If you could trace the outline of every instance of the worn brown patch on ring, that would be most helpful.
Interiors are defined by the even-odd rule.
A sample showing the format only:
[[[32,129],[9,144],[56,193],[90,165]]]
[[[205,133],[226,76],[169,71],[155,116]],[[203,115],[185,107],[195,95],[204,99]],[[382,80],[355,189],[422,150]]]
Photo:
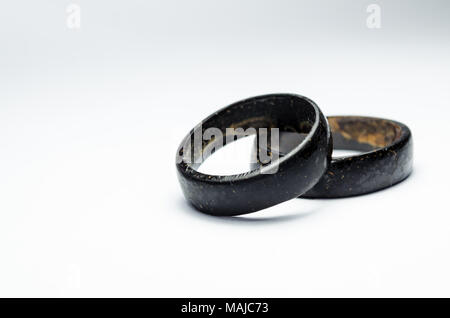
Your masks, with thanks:
[[[384,147],[390,144],[395,140],[400,137],[401,128],[393,122],[387,120],[375,118],[345,116],[341,117],[338,116],[334,117],[328,117],[328,121],[332,132],[342,135],[344,138],[356,141],[362,144],[368,144],[374,147]]]

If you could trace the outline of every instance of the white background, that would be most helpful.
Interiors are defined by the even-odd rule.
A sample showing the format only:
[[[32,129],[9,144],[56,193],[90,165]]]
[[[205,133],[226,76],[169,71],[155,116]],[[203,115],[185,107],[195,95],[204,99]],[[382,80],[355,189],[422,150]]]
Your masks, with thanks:
[[[72,1],[81,6],[81,29],[69,29],[66,24],[68,1],[17,1],[4,2],[0,11],[0,296],[296,297],[311,296],[450,296],[450,214],[448,206],[449,187],[450,43],[450,7],[448,1],[251,1],[247,0],[207,1]],[[414,172],[408,180],[390,189],[350,199],[322,200],[295,199],[246,217],[218,218],[197,213],[184,200],[175,173],[175,151],[182,138],[199,121],[217,109],[242,98],[276,92],[298,93],[314,99],[325,114],[348,114],[385,117],[406,123],[414,133]],[[366,7],[372,2],[381,6],[381,29],[368,29]],[[239,160],[248,158],[246,151],[239,151]]]

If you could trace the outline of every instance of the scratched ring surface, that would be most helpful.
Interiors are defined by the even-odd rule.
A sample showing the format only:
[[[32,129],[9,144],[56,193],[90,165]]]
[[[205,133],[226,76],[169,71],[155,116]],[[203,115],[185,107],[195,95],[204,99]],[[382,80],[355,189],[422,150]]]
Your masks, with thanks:
[[[413,161],[413,143],[410,129],[402,123],[396,121],[379,118],[356,116],[329,116],[327,118],[332,133],[333,149],[362,151],[362,153],[355,155],[340,157],[333,157],[328,169],[316,185],[300,197],[307,198],[337,198],[355,196],[369,193],[389,187],[402,181],[408,177],[412,171]],[[279,154],[281,158],[290,147],[293,142],[299,143],[291,133],[281,133],[280,138]]]
[[[297,197],[313,187],[326,171],[331,158],[332,147],[330,130],[325,117],[314,102],[303,96],[292,94],[269,94],[242,100],[219,110],[205,119],[198,125],[184,138],[177,151],[177,174],[185,198],[198,210],[208,214],[219,216],[231,216],[254,212]],[[201,163],[195,163],[196,159],[205,158],[213,153],[207,149],[216,142],[221,143],[221,138],[211,139],[207,138],[201,143],[196,146],[193,141],[196,135],[204,135],[205,131],[213,127],[223,132],[223,139],[227,138],[227,128],[277,128],[281,131],[292,131],[306,135],[303,141],[293,145],[289,151],[285,153],[283,157],[270,162],[263,167],[259,166],[246,173],[225,176],[204,174],[197,170]]]

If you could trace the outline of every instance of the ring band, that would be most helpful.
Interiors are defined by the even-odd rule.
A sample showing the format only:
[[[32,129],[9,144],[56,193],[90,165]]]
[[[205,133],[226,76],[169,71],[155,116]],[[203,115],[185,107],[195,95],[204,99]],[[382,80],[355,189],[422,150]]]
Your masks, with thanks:
[[[314,102],[300,95],[288,94],[271,94],[251,98],[235,103],[220,110],[205,119],[190,132],[181,143],[177,151],[177,165],[178,178],[185,197],[197,209],[208,214],[220,216],[230,216],[251,213],[299,196],[314,186],[326,170],[331,159],[332,144],[330,131],[326,118]],[[290,130],[307,135],[303,141],[295,146],[283,156],[263,166],[259,166],[246,173],[227,176],[210,175],[201,173],[196,170],[200,164],[196,161],[200,158],[206,159],[213,151],[205,151],[217,143],[231,136],[226,134],[229,127],[246,129],[251,128],[278,128],[280,132]],[[209,128],[216,128],[223,134],[223,138],[203,138],[199,146],[195,142],[195,136],[204,135]],[[277,171],[273,173],[264,172]]]
[[[412,171],[413,153],[413,144],[410,129],[404,124],[391,120],[370,117],[352,116],[331,116],[327,118],[331,129],[334,149],[362,151],[363,153],[356,155],[333,158],[327,171],[313,188],[300,197],[307,198],[341,198],[370,193],[396,184],[407,178]],[[299,143],[299,135],[295,136],[288,133],[280,133],[279,157],[282,157],[292,147],[291,143]]]

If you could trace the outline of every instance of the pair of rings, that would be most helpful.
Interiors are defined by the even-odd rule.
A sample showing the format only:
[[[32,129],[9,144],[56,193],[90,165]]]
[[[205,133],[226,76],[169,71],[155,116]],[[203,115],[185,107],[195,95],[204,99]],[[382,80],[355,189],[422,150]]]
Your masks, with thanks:
[[[185,197],[196,208],[205,213],[218,216],[233,216],[254,212],[297,197],[312,198],[338,198],[365,194],[389,187],[407,178],[412,170],[412,137],[409,128],[400,122],[378,118],[354,116],[337,116],[325,117],[319,108],[311,99],[295,94],[271,94],[246,99],[227,106],[209,116],[198,125],[184,138],[177,151],[177,165],[178,178]],[[257,137],[254,153],[257,160],[252,163],[250,172],[224,176],[203,174],[197,170],[201,162],[224,144],[251,133],[255,133]],[[332,158],[333,149],[352,150],[362,152],[357,155]]]

